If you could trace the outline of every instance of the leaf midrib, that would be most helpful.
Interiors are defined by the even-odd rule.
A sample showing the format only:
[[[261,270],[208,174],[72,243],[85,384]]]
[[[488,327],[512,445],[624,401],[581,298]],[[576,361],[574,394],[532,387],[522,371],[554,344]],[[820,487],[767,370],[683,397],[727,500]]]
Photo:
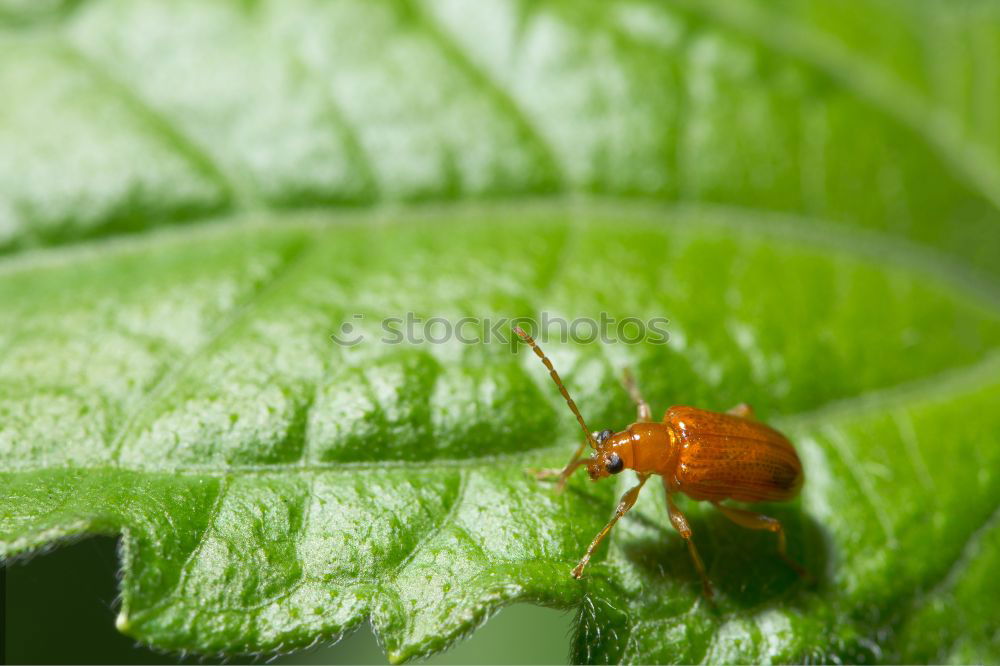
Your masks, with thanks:
[[[344,227],[386,228],[419,222],[495,216],[499,213],[517,212],[519,216],[565,215],[581,223],[600,222],[607,216],[628,217],[631,228],[660,230],[696,224],[705,229],[724,230],[736,236],[760,236],[786,243],[804,245],[852,258],[868,259],[939,283],[1000,315],[1000,281],[937,249],[883,232],[835,223],[825,219],[769,209],[713,203],[672,202],[649,198],[628,198],[570,193],[554,195],[399,203],[386,201],[370,208],[344,208],[321,206],[283,209],[259,208],[231,211],[176,225],[154,228],[144,232],[93,238],[73,244],[34,248],[16,254],[0,255],[0,278],[17,271],[57,267],[84,259],[99,260],[109,251],[140,252],[154,242],[170,247],[239,231],[281,234],[288,232],[325,233]]]

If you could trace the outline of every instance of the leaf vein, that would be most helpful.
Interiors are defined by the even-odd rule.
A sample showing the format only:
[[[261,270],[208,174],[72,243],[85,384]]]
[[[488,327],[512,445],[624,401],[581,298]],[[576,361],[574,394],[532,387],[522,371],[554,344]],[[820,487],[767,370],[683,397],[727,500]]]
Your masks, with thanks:
[[[448,60],[455,64],[502,110],[518,129],[521,135],[535,147],[544,168],[554,179],[554,189],[558,190],[564,187],[565,175],[552,146],[531,121],[527,113],[517,102],[470,54],[459,41],[450,36],[447,30],[437,21],[432,12],[425,11],[420,0],[407,0],[407,4],[412,8],[414,15],[418,17],[420,25]]]
[[[185,558],[181,566],[177,582],[173,589],[154,604],[141,611],[142,615],[147,616],[153,614],[160,609],[174,602],[182,589],[199,554],[207,542],[208,536],[220,514],[229,489],[228,479],[223,478],[220,482],[218,492],[208,515],[204,528],[199,535],[195,546]]]
[[[748,9],[735,3],[727,3],[680,0],[679,5],[690,11],[755,40],[771,50],[797,59],[828,76],[846,90],[868,102],[924,140],[965,183],[1000,211],[1000,165],[985,151],[965,139],[956,122],[946,110],[931,107],[930,102],[883,68],[857,55],[818,30],[804,28],[764,10]]]
[[[899,410],[893,413],[893,419],[897,427],[908,457],[921,483],[927,491],[931,491],[935,489],[934,479],[930,472],[925,459],[920,449],[916,431],[909,413],[904,410]]]
[[[139,424],[140,419],[155,406],[157,400],[168,392],[183,376],[185,372],[189,370],[196,359],[219,342],[235,325],[244,319],[260,302],[264,296],[274,290],[301,260],[306,252],[307,241],[302,240],[283,258],[282,264],[274,270],[267,280],[263,281],[243,303],[230,310],[215,324],[213,333],[209,335],[207,340],[186,357],[177,361],[142,395],[110,439],[109,445],[111,461],[117,464],[126,439]],[[312,244],[313,252],[318,244]]]
[[[363,182],[367,184],[370,191],[366,199],[377,200],[382,186],[368,150],[364,146],[359,129],[350,120],[336,97],[332,88],[306,60],[298,56],[290,56],[292,64],[306,76],[316,81],[317,86],[323,91],[322,98],[328,117],[338,128],[350,154],[355,158],[354,163],[360,172]]]
[[[239,200],[245,205],[258,200],[247,188],[237,185],[234,179],[227,175],[209,153],[179,127],[168,115],[161,112],[135,92],[132,88],[115,78],[104,66],[67,40],[63,40],[58,43],[58,53],[69,63],[91,76],[113,97],[123,104],[150,129],[156,133],[224,193],[225,207],[231,209],[235,200]]]
[[[398,578],[415,560],[418,556],[436,536],[442,533],[448,524],[453,521],[463,502],[468,482],[468,475],[462,471],[459,471],[459,486],[456,492],[455,497],[442,519],[419,540],[409,554],[407,554],[393,570],[394,577]]]
[[[832,426],[828,426],[823,429],[832,445],[833,452],[837,454],[849,475],[855,482],[861,494],[869,505],[886,538],[886,547],[892,549],[898,546],[894,528],[890,519],[884,508],[885,504],[876,491],[867,472],[853,451],[840,430]]]

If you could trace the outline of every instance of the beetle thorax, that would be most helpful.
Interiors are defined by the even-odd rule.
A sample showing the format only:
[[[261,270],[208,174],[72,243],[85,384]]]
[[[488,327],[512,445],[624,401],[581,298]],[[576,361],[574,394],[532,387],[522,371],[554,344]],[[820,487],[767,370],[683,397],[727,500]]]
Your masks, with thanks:
[[[632,424],[628,430],[631,435],[633,454],[631,467],[638,472],[657,474],[672,478],[677,462],[679,450],[677,437],[671,425],[667,423],[645,422]]]

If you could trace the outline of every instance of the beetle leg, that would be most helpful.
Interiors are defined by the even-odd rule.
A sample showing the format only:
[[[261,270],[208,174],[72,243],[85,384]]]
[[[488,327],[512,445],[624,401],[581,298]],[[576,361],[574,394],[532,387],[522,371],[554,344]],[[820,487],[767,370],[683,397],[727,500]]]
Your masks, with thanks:
[[[788,556],[786,550],[787,542],[785,533],[780,521],[772,517],[746,510],[723,505],[717,502],[712,503],[728,518],[736,524],[749,529],[770,531],[777,534],[778,542],[778,555],[803,578],[810,578],[808,572],[800,565]]]
[[[539,479],[558,478],[555,488],[556,492],[560,492],[564,489],[568,479],[575,470],[586,463],[586,459],[582,456],[588,444],[585,440],[578,448],[570,460],[564,468],[560,469],[528,469],[529,473]]]
[[[640,392],[634,377],[629,369],[625,368],[623,375],[623,383],[630,396],[637,407],[637,422],[648,422],[652,420],[651,410],[648,404],[643,398]]]
[[[749,419],[755,418],[755,414],[753,409],[748,403],[740,403],[726,411],[727,413],[736,416]]]
[[[575,578],[580,578],[593,553],[620,518],[632,508],[636,501],[640,491],[650,476],[647,474],[640,474],[638,484],[627,491],[623,494],[612,518],[593,540],[584,555],[570,574]]]
[[[693,533],[686,518],[673,501],[671,493],[667,488],[666,497],[670,522],[687,544],[689,552],[695,567],[701,579],[705,598],[712,599],[714,592],[703,563],[693,542]]]

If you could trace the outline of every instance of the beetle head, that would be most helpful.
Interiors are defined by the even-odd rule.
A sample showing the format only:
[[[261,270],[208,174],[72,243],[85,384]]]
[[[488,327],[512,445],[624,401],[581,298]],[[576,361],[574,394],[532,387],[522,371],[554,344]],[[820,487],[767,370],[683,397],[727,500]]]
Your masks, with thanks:
[[[628,432],[614,433],[609,429],[594,433],[594,438],[598,444],[596,451],[587,461],[587,468],[590,478],[595,481],[608,476],[620,473],[625,467],[625,461],[620,450],[628,436]]]

